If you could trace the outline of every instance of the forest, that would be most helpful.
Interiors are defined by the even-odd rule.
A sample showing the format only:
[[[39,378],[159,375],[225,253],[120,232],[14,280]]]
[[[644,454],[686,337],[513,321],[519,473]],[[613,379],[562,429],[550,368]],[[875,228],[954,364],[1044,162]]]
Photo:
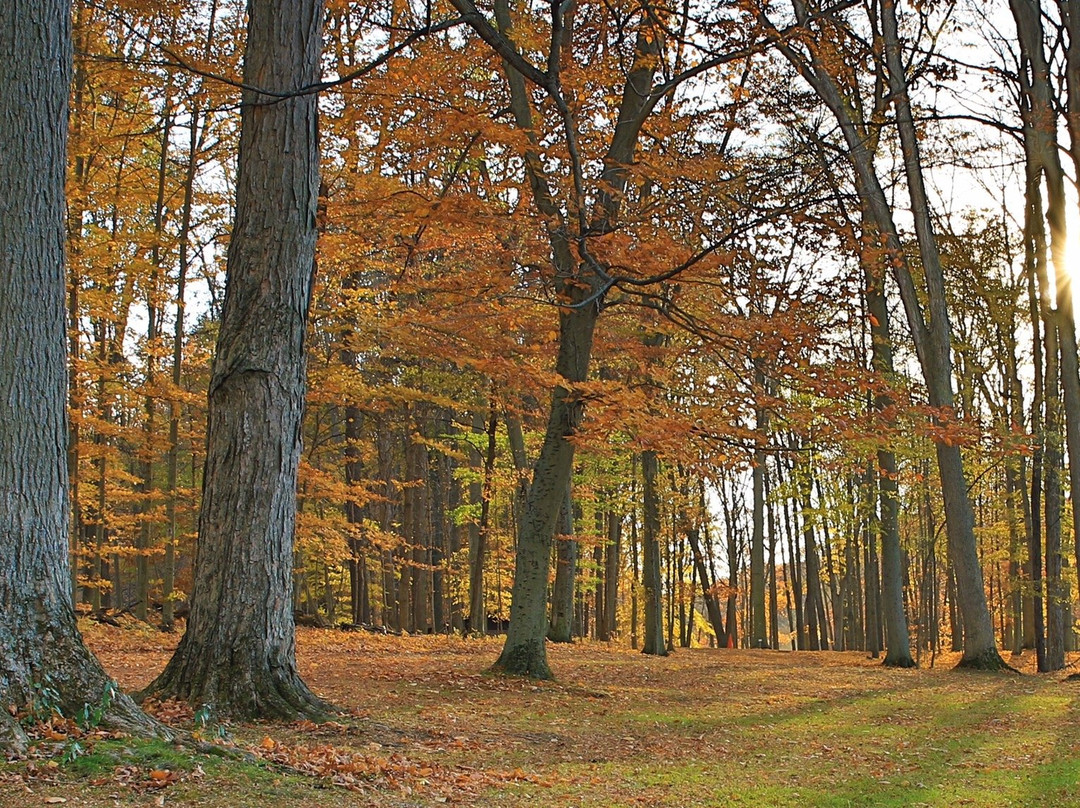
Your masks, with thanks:
[[[357,697],[320,677],[353,654],[428,682],[443,659],[449,687],[485,670],[481,692],[606,699],[649,669],[677,679],[733,659],[749,682],[775,667],[829,689],[898,688],[926,673],[937,688],[1037,688],[1051,701],[1075,657],[1080,551],[1080,376],[1071,272],[1080,262],[1080,0],[519,0],[40,0],[30,6],[4,0],[0,39],[0,746],[23,768],[58,744],[73,761],[106,730],[206,754],[205,727],[336,726]],[[517,767],[475,788],[551,787],[544,778]],[[244,754],[304,770],[271,734]],[[149,648],[146,671],[124,667]]]

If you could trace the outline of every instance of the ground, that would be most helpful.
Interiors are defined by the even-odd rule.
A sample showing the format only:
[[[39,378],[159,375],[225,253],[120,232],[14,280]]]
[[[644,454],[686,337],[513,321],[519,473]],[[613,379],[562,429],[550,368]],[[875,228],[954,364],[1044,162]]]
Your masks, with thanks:
[[[302,628],[298,636],[299,667],[314,691],[345,710],[336,723],[197,727],[207,742],[228,734],[240,760],[83,731],[58,722],[44,729],[38,758],[10,762],[0,769],[0,806],[279,806],[291,808],[459,806],[612,808],[626,806],[1080,806],[1080,684],[1060,676],[1031,676],[1029,659],[1012,660],[1026,675],[953,672],[951,657],[938,658],[934,669],[890,670],[858,653],[798,653],[703,649],[678,651],[668,658],[646,657],[627,648],[594,643],[549,647],[555,682],[508,679],[484,673],[500,651],[499,639],[407,638]],[[123,628],[85,624],[86,640],[124,689],[140,688],[162,669],[177,638],[128,623]],[[163,720],[194,728],[191,711],[175,705],[150,705]]]

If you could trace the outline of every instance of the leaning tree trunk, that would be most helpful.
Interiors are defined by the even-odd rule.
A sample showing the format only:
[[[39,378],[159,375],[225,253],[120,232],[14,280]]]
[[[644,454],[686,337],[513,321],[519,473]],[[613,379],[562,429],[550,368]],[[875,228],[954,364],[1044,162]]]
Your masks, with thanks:
[[[87,703],[107,705],[105,724],[142,734],[169,734],[141,712],[127,696],[113,692],[115,686],[85,646],[77,629],[70,596],[67,439],[66,289],[64,264],[66,132],[71,60],[70,4],[64,0],[43,0],[9,9],[0,26],[0,63],[4,66],[0,88],[0,141],[5,149],[0,168],[0,312],[0,528],[0,748],[24,750],[28,739],[11,713],[29,704],[43,685],[56,692],[54,708],[72,717]]]
[[[952,382],[951,333],[942,268],[925,189],[918,140],[903,70],[894,0],[881,0],[881,18],[889,80],[896,109],[897,126],[912,205],[914,223],[923,269],[927,300],[928,324],[913,316],[917,307],[906,266],[894,266],[916,338],[919,356],[927,386],[929,403],[951,417],[954,410]],[[940,439],[935,446],[946,516],[946,530],[950,560],[957,574],[958,598],[964,625],[964,651],[959,666],[986,669],[999,669],[1007,667],[998,652],[983,583],[983,577],[974,534],[974,518],[959,444]],[[929,344],[919,350],[918,342],[924,340]]]
[[[881,39],[891,99],[896,109],[896,120],[923,273],[923,290],[917,288],[896,229],[892,210],[876,170],[863,125],[830,70],[831,66],[816,53],[802,54],[785,41],[777,40],[777,46],[831,110],[844,136],[861,201],[869,215],[865,224],[870,233],[879,237],[892,256],[892,265],[925,381],[930,405],[940,412],[935,425],[945,427],[955,411],[952,378],[951,333],[944,278],[924,182],[917,133],[911,109],[896,16],[895,0],[880,0]],[[946,528],[950,558],[958,574],[959,600],[966,629],[962,667],[992,669],[1007,667],[999,655],[983,585],[983,579],[974,532],[974,519],[960,447],[945,438],[935,444],[946,516]],[[806,2],[795,0],[800,23],[809,21]]]
[[[295,633],[290,598],[297,478],[305,388],[305,332],[314,263],[319,166],[315,95],[281,96],[312,84],[319,76],[322,0],[251,0],[244,72],[245,89],[238,168],[236,217],[229,249],[226,291],[209,395],[207,455],[190,617],[186,633],[167,667],[145,693],[212,707],[216,715],[242,718],[316,716],[327,710],[299,678],[295,661]]]
[[[574,447],[569,439],[579,426],[583,413],[583,404],[568,387],[558,385],[553,393],[548,424],[529,490],[523,522],[520,526],[508,632],[502,651],[493,668],[507,673],[547,679],[552,676],[546,657],[545,638],[548,630],[547,595],[551,545],[561,504],[571,477]],[[595,306],[563,311],[560,316],[560,344],[556,372],[571,384],[585,381],[597,315]]]

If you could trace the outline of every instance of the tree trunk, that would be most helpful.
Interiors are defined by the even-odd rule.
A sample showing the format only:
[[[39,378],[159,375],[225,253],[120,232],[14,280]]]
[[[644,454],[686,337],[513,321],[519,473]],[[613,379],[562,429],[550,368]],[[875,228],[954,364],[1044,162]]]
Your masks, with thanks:
[[[217,715],[241,718],[319,716],[328,709],[301,681],[295,663],[295,633],[290,601],[297,478],[305,388],[305,332],[314,263],[319,160],[315,96],[303,95],[281,99],[245,89],[237,183],[237,211],[229,248],[225,299],[210,387],[207,453],[191,609],[186,633],[164,672],[152,683],[145,693],[210,706]],[[244,77],[247,86],[288,93],[318,80],[322,14],[322,0],[251,0]]]
[[[887,197],[876,172],[867,137],[854,107],[846,101],[828,66],[813,52],[808,58],[783,41],[776,45],[813,87],[832,112],[845,138],[866,217],[865,226],[869,236],[882,239],[891,254],[891,262],[928,392],[929,404],[938,411],[937,424],[944,426],[955,411],[952,381],[951,330],[943,274],[924,184],[918,138],[911,109],[898,32],[894,0],[881,0],[879,7],[882,39],[891,98],[896,110],[896,120],[922,266],[924,283],[921,296],[905,257]],[[966,638],[961,666],[995,670],[1007,667],[998,652],[984,589],[974,533],[974,521],[959,445],[943,439],[935,444],[946,515],[949,553],[958,576],[959,604],[965,614]],[[801,22],[807,20],[806,4],[797,0],[796,9]]]
[[[706,614],[712,627],[718,643],[722,645],[726,636],[723,618],[714,583],[702,552],[699,531],[695,526],[686,532],[695,565],[701,583]]]
[[[568,483],[560,510],[556,548],[556,572],[551,594],[551,615],[547,638],[554,642],[572,643],[575,611],[575,583],[577,575],[577,562],[578,544],[573,537],[573,529],[574,525],[571,487]]]
[[[764,648],[769,646],[766,617],[766,583],[764,558],[765,534],[765,498],[764,481],[766,458],[764,450],[759,447],[754,452],[752,471],[752,528],[750,550],[750,622],[748,641],[751,648]],[[758,441],[764,443],[768,428],[768,412],[760,406],[755,409],[755,421]],[[760,366],[760,361],[755,361],[755,387],[763,392],[765,378]]]
[[[941,409],[946,418],[953,410],[951,331],[943,275],[924,185],[918,141],[903,69],[894,0],[882,0],[880,8],[890,86],[892,90],[901,147],[924,275],[929,320],[914,316],[920,310],[906,266],[893,266],[898,272],[902,295],[916,341],[917,351],[926,381],[930,406]],[[935,445],[946,515],[946,528],[950,559],[957,576],[958,598],[964,624],[964,648],[960,666],[984,669],[1000,669],[1008,667],[999,655],[985,594],[974,532],[974,520],[959,444],[940,439]],[[926,345],[921,351],[917,347],[924,336]]]
[[[644,633],[642,653],[664,656],[668,653],[664,639],[661,558],[659,543],[660,525],[659,496],[657,490],[658,462],[656,453],[650,450],[641,452],[643,488],[644,535],[642,540],[644,555],[642,578],[645,597],[644,614]]]
[[[879,526],[881,542],[881,600],[886,639],[885,666],[907,668],[916,665],[911,655],[909,629],[903,599],[902,551],[900,542],[898,478],[896,458],[891,448],[882,447],[877,450],[879,509]],[[872,345],[871,350],[873,369],[888,383],[894,376],[893,353],[889,314],[884,285],[886,271],[881,261],[863,260],[866,281],[865,292],[867,311],[870,316]],[[883,387],[874,397],[874,407],[880,413],[887,411],[894,402]]]
[[[87,651],[77,630],[70,594],[66,389],[67,382],[64,261],[66,133],[72,59],[70,2],[43,0],[11,9],[0,28],[0,57],[4,66],[4,81],[0,83],[0,141],[5,144],[4,160],[0,160],[0,186],[5,190],[0,209],[0,362],[0,488],[0,747],[18,752],[26,750],[27,737],[11,713],[34,700],[38,688],[46,685],[56,690],[56,708],[71,718],[87,703],[106,705],[105,725],[133,732],[170,737],[170,733],[142,714],[129,698],[118,692],[95,658]]]
[[[609,511],[606,516],[607,536],[604,559],[604,597],[606,621],[603,634],[598,638],[604,641],[610,641],[617,633],[618,588],[621,564],[622,515],[614,511]]]

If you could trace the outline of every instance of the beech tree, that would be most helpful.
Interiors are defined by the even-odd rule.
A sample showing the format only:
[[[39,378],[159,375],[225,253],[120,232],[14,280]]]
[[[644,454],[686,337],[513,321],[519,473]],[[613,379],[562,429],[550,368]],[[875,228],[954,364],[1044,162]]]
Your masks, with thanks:
[[[18,752],[28,741],[14,714],[46,692],[56,702],[42,705],[72,717],[88,703],[103,705],[105,724],[142,734],[170,735],[122,695],[81,641],[71,603],[68,552],[67,384],[64,237],[67,217],[64,196],[67,120],[72,63],[70,4],[67,0],[46,0],[9,9],[0,26],[0,138],[5,150],[0,166],[0,343],[3,347],[0,364],[0,514],[0,746]]]
[[[748,57],[757,44],[731,41],[731,20],[740,14],[719,8],[692,23],[709,41],[692,60],[684,58],[691,13],[673,14],[646,6],[625,10],[572,2],[515,11],[507,0],[495,0],[493,22],[470,0],[451,0],[464,19],[501,60],[508,87],[510,113],[523,138],[522,158],[533,205],[546,232],[550,254],[549,279],[560,314],[554,370],[560,379],[552,391],[544,438],[537,458],[519,532],[509,628],[505,645],[494,667],[507,673],[550,678],[545,649],[547,588],[551,546],[563,494],[571,476],[575,435],[582,425],[584,402],[576,387],[587,381],[597,323],[606,297],[616,288],[632,294],[670,279],[720,247],[723,237],[703,250],[689,249],[690,259],[656,267],[655,275],[614,266],[604,255],[605,248],[618,246],[631,198],[653,185],[646,178],[633,176],[635,159],[645,123],[658,114],[661,102],[687,82],[715,68]],[[594,132],[596,122],[583,115],[583,97],[595,89],[584,77],[597,50],[613,61],[599,73],[606,89],[596,115],[610,120]]]
[[[305,392],[305,336],[314,267],[319,160],[315,94],[304,91],[318,80],[323,10],[322,0],[251,0],[243,76],[244,90],[237,179],[236,214],[229,248],[225,297],[209,392],[209,426],[195,575],[187,630],[169,664],[143,694],[209,706],[218,716],[291,718],[324,714],[328,707],[311,693],[297,673],[291,591],[297,479]]]
[[[831,41],[832,33],[843,28],[837,12],[798,0],[793,1],[793,13],[803,31],[801,47],[775,33],[778,48],[819,96],[835,118],[842,132],[862,205],[863,227],[868,237],[883,243],[899,290],[926,386],[929,404],[936,410],[935,423],[942,427],[955,417],[951,329],[941,263],[925,185],[894,1],[885,0],[875,5],[871,23],[878,49],[877,77],[890,88],[921,263],[923,288],[919,290],[896,225],[893,210],[885,191],[866,132],[860,99],[847,97],[839,72],[847,69]],[[974,532],[974,518],[960,446],[942,436],[934,441],[945,508],[949,555],[956,573],[958,602],[963,615],[964,647],[963,666],[997,669],[1004,666],[996,647]],[[815,36],[815,29],[829,30],[827,38]],[[772,25],[762,13],[763,24]]]

